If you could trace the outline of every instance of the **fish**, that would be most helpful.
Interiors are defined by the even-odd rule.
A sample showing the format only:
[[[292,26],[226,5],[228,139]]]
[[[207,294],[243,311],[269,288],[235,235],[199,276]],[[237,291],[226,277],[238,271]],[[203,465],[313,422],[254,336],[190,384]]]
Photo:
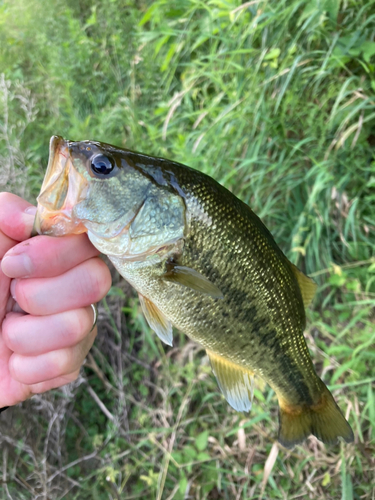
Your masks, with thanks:
[[[303,333],[306,325],[305,309],[310,303],[316,291],[316,283],[290,262],[278,246],[270,232],[250,207],[213,179],[201,172],[179,163],[91,140],[75,142],[52,136],[48,166],[37,202],[37,210],[34,227],[36,233],[57,236],[86,232],[93,245],[108,257],[118,271],[138,292],[141,307],[148,324],[165,344],[172,345],[174,327],[205,348],[220,390],[229,404],[238,412],[248,412],[252,406],[254,376],[260,377],[275,391],[279,405],[279,422],[278,441],[288,449],[302,442],[311,434],[327,444],[335,444],[339,437],[348,443],[354,441],[353,432],[329,390],[316,373]]]

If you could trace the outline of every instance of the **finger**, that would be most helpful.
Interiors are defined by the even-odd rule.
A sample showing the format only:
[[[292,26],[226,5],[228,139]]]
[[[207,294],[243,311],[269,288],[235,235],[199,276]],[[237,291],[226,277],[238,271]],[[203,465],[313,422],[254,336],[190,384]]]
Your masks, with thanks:
[[[5,276],[0,267],[0,326],[7,311],[7,307],[9,298],[9,294],[10,280],[7,276]]]
[[[53,277],[61,274],[90,258],[99,255],[99,251],[91,244],[86,234],[72,235],[61,238],[56,238],[48,236],[39,236],[29,239],[14,246],[7,253],[2,260],[1,266],[4,273],[8,276],[13,278],[28,277]]]
[[[31,393],[34,394],[39,394],[56,388],[61,387],[74,381],[78,378],[80,371],[79,369],[66,375],[52,379],[52,380],[45,381],[35,384],[28,386]]]
[[[94,313],[91,306],[83,308],[64,312],[48,316],[39,316],[23,315],[11,313],[7,315],[3,323],[3,337],[8,348],[17,354],[21,354],[27,356],[34,356],[52,351],[74,346],[83,340],[90,331],[94,322]]]
[[[33,226],[35,216],[36,208],[26,201],[15,195],[10,193],[2,192],[0,195],[0,230],[10,238],[17,241],[21,241],[30,238],[31,231]]]
[[[6,313],[21,313],[25,316],[26,312],[20,308],[20,307],[16,301],[10,296],[7,303],[6,309]]]
[[[0,372],[1,376],[0,383],[1,387],[0,394],[0,408],[14,405],[26,399],[30,393],[28,388],[19,383],[10,377],[9,372],[9,360],[12,354],[12,352],[6,345],[0,330]]]
[[[98,257],[94,257],[82,263],[74,268],[59,276],[51,278],[41,278],[19,279],[11,281],[11,294],[23,310],[32,315],[47,315],[54,314],[87,306],[98,301],[105,296],[111,285],[111,276],[108,268],[104,262]]]
[[[12,377],[19,382],[28,385],[37,384],[65,376],[78,370],[82,364],[86,356],[94,341],[97,331],[96,326],[93,331],[87,335],[85,339],[75,346],[53,351],[35,356],[26,356],[13,353],[9,361],[9,370]]]
[[[0,230],[0,259],[4,259],[3,258],[6,253],[10,249],[15,245],[17,244],[17,241],[16,241],[12,239],[7,236]]]

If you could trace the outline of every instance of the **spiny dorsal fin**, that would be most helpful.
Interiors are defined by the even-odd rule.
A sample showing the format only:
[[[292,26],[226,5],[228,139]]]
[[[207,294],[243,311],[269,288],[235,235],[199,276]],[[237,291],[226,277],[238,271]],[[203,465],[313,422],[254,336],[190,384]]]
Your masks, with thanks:
[[[219,355],[207,350],[213,372],[215,375],[220,389],[229,404],[237,411],[250,411],[253,397],[253,373],[235,364]]]
[[[317,285],[313,279],[307,276],[294,265],[295,264],[290,263],[293,271],[297,279],[301,292],[303,301],[305,308],[309,306],[315,294],[317,287]]]
[[[199,272],[191,268],[183,266],[174,265],[161,277],[166,281],[178,284],[204,294],[212,296],[214,298],[223,298],[223,295],[219,288]]]
[[[158,308],[155,304],[145,297],[139,293],[139,298],[142,309],[145,317],[151,329],[153,329],[160,339],[168,345],[173,346],[173,338],[172,323],[168,319]]]

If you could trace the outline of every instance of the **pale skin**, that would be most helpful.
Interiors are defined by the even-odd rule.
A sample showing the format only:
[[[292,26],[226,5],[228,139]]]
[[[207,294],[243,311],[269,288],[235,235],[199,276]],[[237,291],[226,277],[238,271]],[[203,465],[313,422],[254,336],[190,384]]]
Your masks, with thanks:
[[[93,247],[85,234],[56,238],[45,236],[30,237],[34,219],[33,208],[28,202],[10,193],[0,193],[0,381],[0,408],[17,404],[36,394],[65,385],[78,377],[80,368],[96,337],[97,328],[92,329],[94,313],[90,304],[95,303],[105,296],[111,285],[111,276],[108,268],[98,256],[99,252]]]

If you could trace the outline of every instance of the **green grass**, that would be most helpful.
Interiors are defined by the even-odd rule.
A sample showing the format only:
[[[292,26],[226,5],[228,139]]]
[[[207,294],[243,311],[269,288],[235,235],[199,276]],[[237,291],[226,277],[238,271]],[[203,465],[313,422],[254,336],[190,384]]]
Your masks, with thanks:
[[[100,308],[100,334],[78,381],[70,387],[39,396],[1,415],[0,432],[3,488],[0,498],[107,499],[282,499],[303,498],[336,500],[373,499],[375,494],[375,336],[375,37],[375,2],[362,0],[261,0],[242,4],[237,0],[187,0],[171,1],[101,0],[96,2],[65,0],[0,0],[0,115],[0,185],[35,200],[47,162],[49,137],[56,133],[74,140],[95,139],[183,162],[214,177],[251,206],[265,222],[288,257],[318,281],[319,289],[309,314],[306,335],[316,367],[350,421],[355,433],[355,444],[326,447],[313,438],[289,452],[277,446],[277,403],[272,389],[258,385],[253,409],[248,417],[230,409],[218,390],[203,349],[177,333],[174,348],[165,347],[147,326],[131,288],[114,274],[114,288]]]

